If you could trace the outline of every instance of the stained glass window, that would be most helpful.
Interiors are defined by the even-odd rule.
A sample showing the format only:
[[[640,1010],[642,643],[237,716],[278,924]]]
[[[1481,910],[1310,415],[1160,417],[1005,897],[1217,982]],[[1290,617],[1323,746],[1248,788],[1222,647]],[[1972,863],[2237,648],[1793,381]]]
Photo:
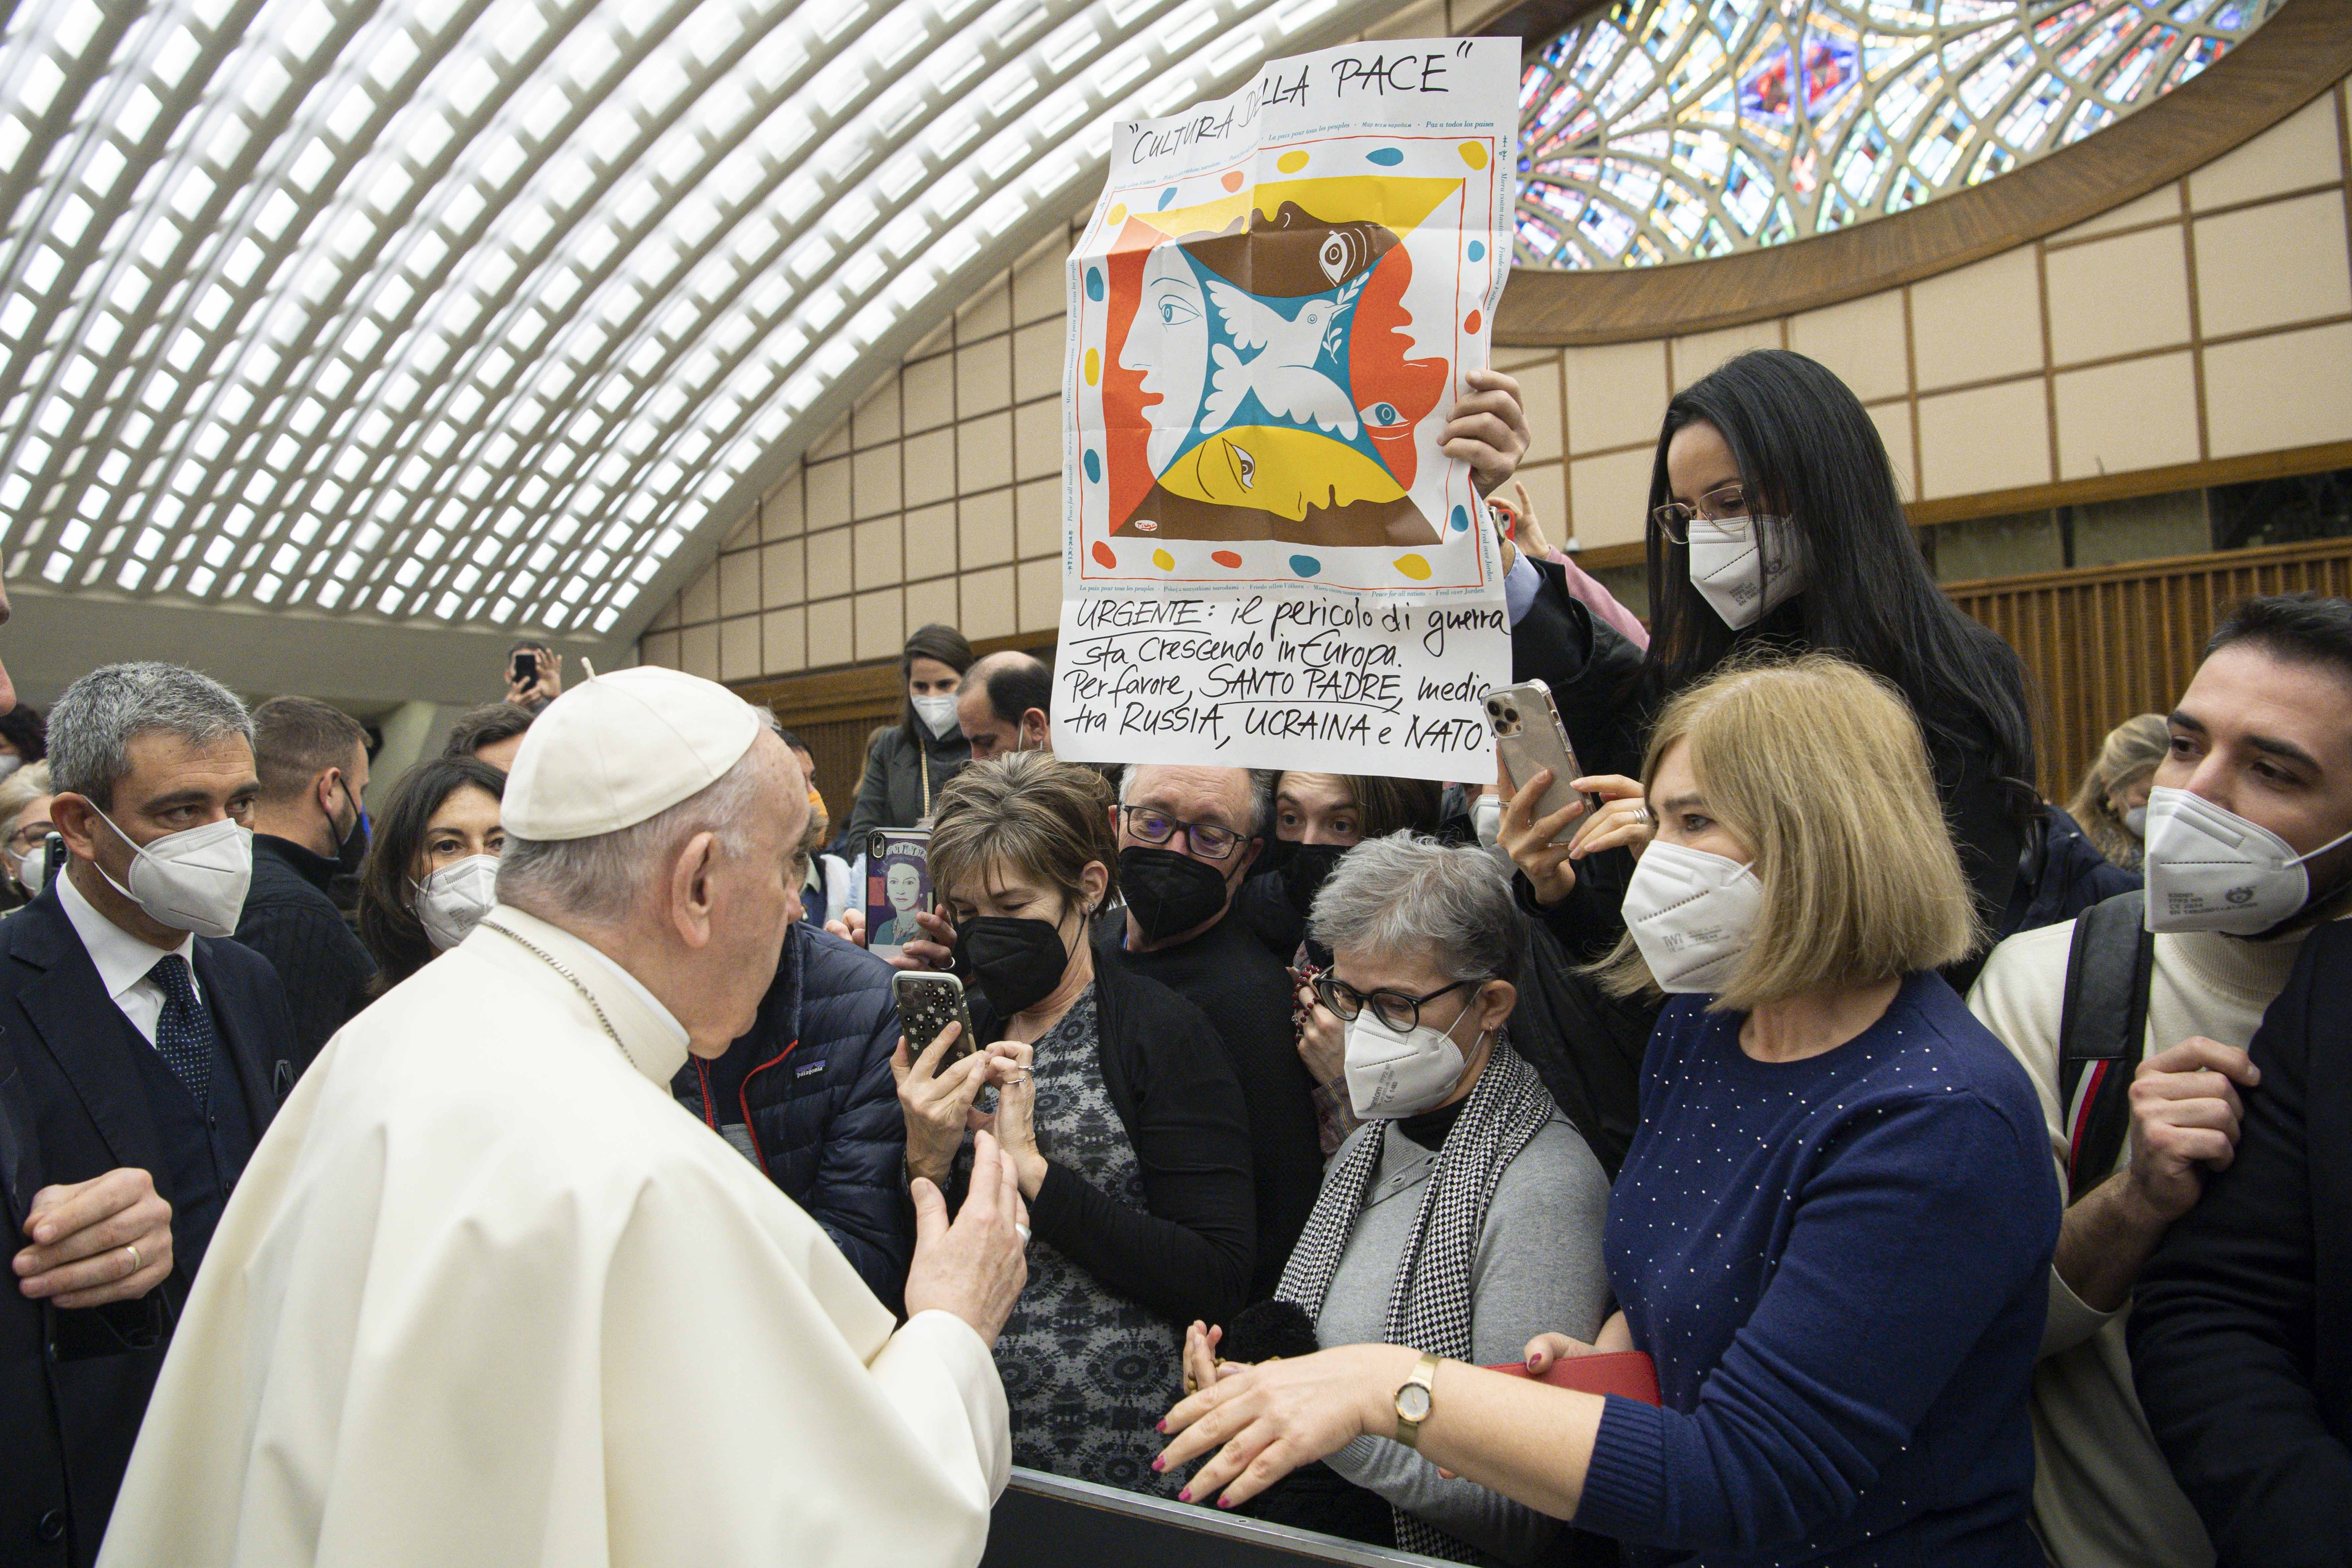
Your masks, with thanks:
[[[1726,255],[1846,227],[1995,177],[2092,133],[2192,77],[2256,29],[2284,0],[1622,0],[1580,18],[1524,68],[1517,258],[1521,265],[1562,268],[1654,265]]]

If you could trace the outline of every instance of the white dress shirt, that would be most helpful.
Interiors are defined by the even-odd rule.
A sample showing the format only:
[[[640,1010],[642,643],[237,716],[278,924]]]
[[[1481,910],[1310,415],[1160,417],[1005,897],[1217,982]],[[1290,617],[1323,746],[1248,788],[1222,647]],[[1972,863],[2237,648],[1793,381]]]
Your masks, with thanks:
[[[194,970],[194,932],[185,933],[176,949],[161,950],[120,927],[83,897],[70,876],[61,871],[55,879],[61,905],[114,1004],[152,1047],[157,1042],[160,1016],[167,998],[159,984],[148,976],[155,964],[169,952],[177,953],[188,963],[192,987],[200,1002],[203,991]]]

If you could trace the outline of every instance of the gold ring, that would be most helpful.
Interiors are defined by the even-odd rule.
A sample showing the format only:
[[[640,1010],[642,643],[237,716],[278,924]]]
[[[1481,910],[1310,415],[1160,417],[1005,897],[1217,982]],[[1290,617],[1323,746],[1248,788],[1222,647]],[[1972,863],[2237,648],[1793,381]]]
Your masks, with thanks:
[[[125,1244],[125,1249],[130,1255],[132,1266],[130,1274],[134,1275],[143,1269],[143,1262],[135,1244]]]

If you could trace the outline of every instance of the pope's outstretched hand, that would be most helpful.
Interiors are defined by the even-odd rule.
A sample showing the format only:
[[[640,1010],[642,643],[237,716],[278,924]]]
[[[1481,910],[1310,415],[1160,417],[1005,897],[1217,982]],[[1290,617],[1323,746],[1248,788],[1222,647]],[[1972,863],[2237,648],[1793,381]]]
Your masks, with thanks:
[[[950,1225],[944,1197],[932,1181],[918,1177],[910,1185],[916,1213],[917,1240],[904,1295],[908,1314],[941,1309],[966,1321],[992,1346],[1026,1280],[1027,1216],[1013,1161],[988,1131],[975,1133],[972,1173],[964,1204]]]

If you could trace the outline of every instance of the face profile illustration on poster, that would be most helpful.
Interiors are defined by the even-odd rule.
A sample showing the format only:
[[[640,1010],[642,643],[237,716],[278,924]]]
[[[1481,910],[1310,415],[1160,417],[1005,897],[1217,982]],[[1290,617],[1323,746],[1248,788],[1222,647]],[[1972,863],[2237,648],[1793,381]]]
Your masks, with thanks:
[[[1493,315],[1508,272],[1518,71],[1509,39],[1388,40],[1270,62],[1244,91],[1179,114],[1117,128],[1108,184],[1070,258],[1070,328],[1066,378],[1064,700],[1055,706],[1055,750],[1087,758],[1213,757],[1234,765],[1276,766],[1335,743],[1365,771],[1459,778],[1492,753],[1466,671],[1507,678],[1499,563],[1469,468],[1444,454],[1440,436],[1469,371],[1487,365]],[[1152,643],[1154,674],[1136,677],[1138,615],[1181,638]]]

